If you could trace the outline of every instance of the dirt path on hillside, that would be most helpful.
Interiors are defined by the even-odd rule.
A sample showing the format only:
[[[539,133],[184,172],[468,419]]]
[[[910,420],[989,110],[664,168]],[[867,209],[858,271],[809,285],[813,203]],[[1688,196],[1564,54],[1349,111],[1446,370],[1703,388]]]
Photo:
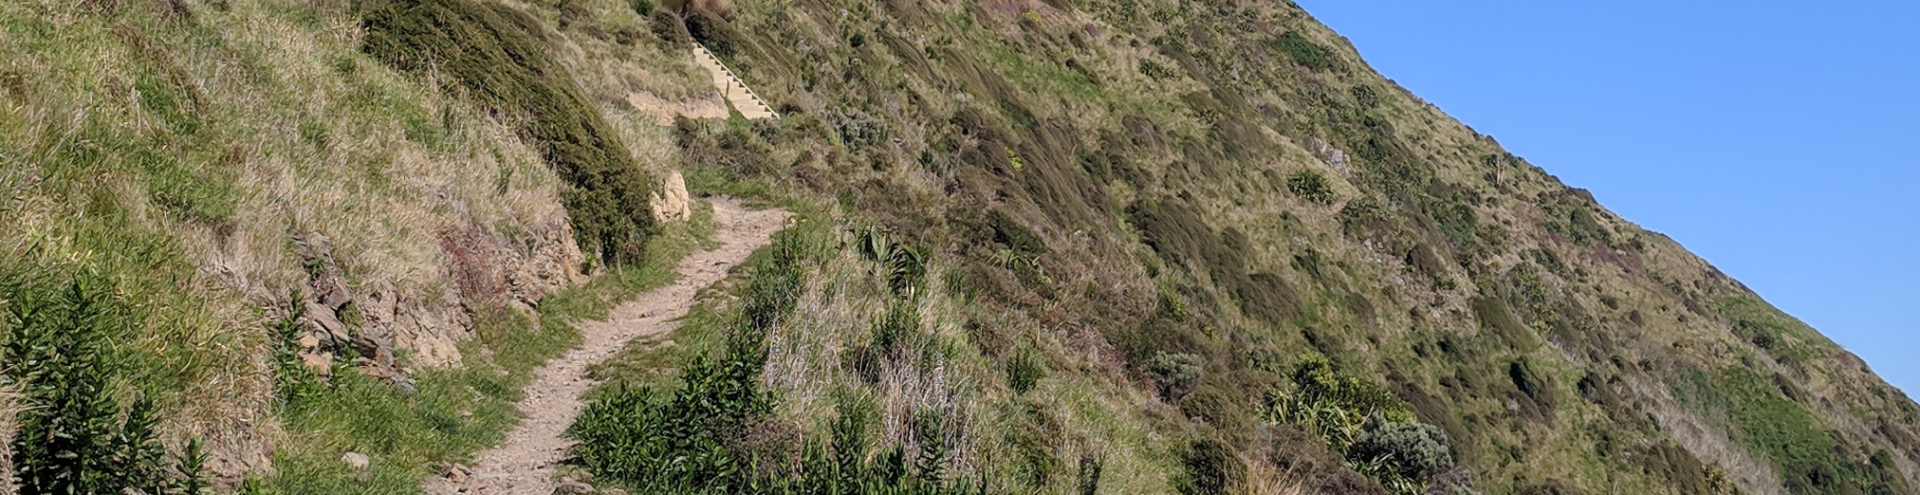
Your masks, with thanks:
[[[605,320],[577,324],[584,338],[580,346],[534,370],[535,380],[523,389],[526,395],[517,407],[526,417],[498,446],[478,454],[469,475],[433,478],[426,483],[426,491],[436,495],[549,495],[555,492],[554,472],[572,442],[562,435],[584,406],[581,395],[594,383],[586,377],[587,366],[616,354],[633,338],[662,335],[678,327],[678,319],[687,314],[698,291],[724,278],[732,267],[746,260],[752,252],[770,242],[771,234],[783,227],[790,214],[779,210],[748,211],[734,199],[710,197],[716,229],[713,238],[722,245],[714,250],[695,252],[682,259],[677,268],[679,279],[670,285],[645,292],[613,309]]]

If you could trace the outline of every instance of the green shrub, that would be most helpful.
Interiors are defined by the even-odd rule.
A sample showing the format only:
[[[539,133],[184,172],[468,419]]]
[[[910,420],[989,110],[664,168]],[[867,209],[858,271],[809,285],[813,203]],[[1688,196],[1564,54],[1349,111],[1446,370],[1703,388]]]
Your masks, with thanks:
[[[1267,418],[1277,424],[1297,424],[1319,437],[1329,449],[1344,454],[1347,466],[1379,482],[1395,494],[1413,495],[1432,489],[1432,493],[1473,494],[1467,474],[1454,466],[1449,439],[1441,428],[1418,421],[1409,407],[1391,392],[1371,383],[1338,371],[1324,358],[1312,357],[1294,366],[1291,377],[1295,389],[1269,394]]]
[[[651,30],[670,49],[685,49],[690,46],[691,38],[683,21],[680,16],[669,10],[661,9],[652,12],[649,17]]]
[[[1031,390],[1045,374],[1045,369],[1043,365],[1031,350],[1022,349],[1014,356],[1007,360],[1006,366],[1009,386],[1018,394],[1024,394]]]
[[[1370,108],[1377,107],[1380,103],[1380,97],[1377,90],[1372,86],[1365,84],[1360,84],[1350,88],[1349,92],[1356,102],[1363,108]]]
[[[0,280],[0,294],[8,294],[0,303],[0,328],[8,329],[4,346],[0,346],[0,362],[9,363],[6,377],[21,386],[23,410],[18,413],[18,431],[13,441],[13,470],[22,493],[118,493],[134,491],[159,495],[196,495],[208,489],[200,466],[205,460],[195,439],[182,459],[171,458],[157,438],[158,414],[150,400],[140,399],[123,412],[110,383],[125,371],[106,343],[130,332],[135,323],[127,308],[113,299],[114,288],[106,280],[84,275],[59,287],[45,280]]]
[[[1380,477],[1393,476],[1422,481],[1454,467],[1449,438],[1436,426],[1414,422],[1390,422],[1374,414],[1364,423],[1362,436],[1347,449],[1346,456],[1363,464],[1379,465],[1386,470],[1378,473]]]
[[[1322,205],[1331,205],[1339,199],[1332,188],[1331,182],[1322,174],[1315,170],[1301,170],[1289,176],[1287,180],[1287,187],[1290,192],[1310,202]]]
[[[886,270],[884,275],[889,287],[898,296],[912,301],[925,286],[926,264],[922,250],[896,241],[892,237],[874,230],[868,229],[857,234],[856,251],[867,261],[879,264],[877,268]]]
[[[1016,252],[1030,254],[1044,254],[1049,252],[1043,239],[1009,215],[1002,211],[996,209],[988,211],[987,215],[988,225],[992,228],[995,242],[1005,245]]]
[[[366,31],[363,51],[395,68],[422,75],[439,74],[449,90],[466,95],[504,120],[517,125],[519,134],[535,146],[561,179],[572,185],[562,195],[582,251],[597,254],[604,263],[622,263],[638,259],[644,253],[645,243],[655,230],[647,200],[651,185],[617,135],[585,97],[565,68],[551,59],[538,22],[506,5],[465,0],[369,0],[361,25]]]
[[[1177,487],[1182,495],[1224,495],[1243,483],[1245,476],[1245,466],[1231,447],[1216,439],[1203,439],[1192,442],[1181,454],[1181,463],[1184,475]]]
[[[1174,353],[1158,352],[1148,363],[1147,371],[1149,375],[1160,388],[1162,398],[1170,402],[1177,402],[1195,389],[1203,377],[1204,360],[1199,356],[1187,353]]]
[[[727,21],[718,14],[703,9],[693,8],[687,14],[684,20],[685,27],[691,39],[699,42],[717,56],[731,58],[745,45],[744,37]]]
[[[630,4],[631,9],[637,14],[643,17],[650,16],[658,8],[652,0],[632,0]]]
[[[1289,31],[1267,42],[1270,46],[1289,56],[1295,63],[1316,71],[1325,71],[1333,69],[1339,66],[1339,62],[1332,51],[1309,40],[1296,31]]]
[[[1172,68],[1150,59],[1141,61],[1137,71],[1150,78],[1157,80],[1164,80],[1177,77],[1178,73]]]

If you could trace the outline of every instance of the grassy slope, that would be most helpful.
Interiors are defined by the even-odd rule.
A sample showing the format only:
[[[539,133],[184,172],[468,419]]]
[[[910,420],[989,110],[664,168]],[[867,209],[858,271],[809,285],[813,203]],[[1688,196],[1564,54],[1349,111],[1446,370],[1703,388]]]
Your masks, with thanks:
[[[1455,438],[1459,454],[1484,492],[1693,493],[1734,485],[1754,493],[1907,491],[1914,483],[1916,407],[1832,343],[1777,311],[1665,237],[1641,230],[1377,75],[1340,39],[1293,6],[1211,2],[926,2],[902,0],[841,4],[741,1],[720,42],[734,47],[728,61],[789,116],[773,129],[719,151],[769,146],[773,159],[730,162],[742,174],[769,174],[836,197],[849,212],[938,251],[924,326],[978,353],[945,367],[959,387],[940,390],[965,407],[981,462],[963,469],[1063,492],[1081,456],[1107,460],[1117,491],[1165,491],[1181,439],[1218,436],[1255,462],[1270,456],[1258,405],[1263,392],[1283,385],[1261,365],[1318,354],[1388,387]],[[781,414],[817,425],[827,387],[868,387],[899,421],[927,408],[911,380],[860,385],[835,368],[837,350],[858,346],[880,304],[858,263],[822,270],[806,309],[819,316],[790,333],[810,351],[766,377],[788,400]],[[1205,356],[1207,379],[1187,400],[1162,404],[1143,381],[1144,359],[1161,349]],[[1022,349],[1040,349],[1049,371],[1039,398],[1008,393],[1000,366]],[[1331,179],[1332,201],[1314,201],[1288,189],[1286,178],[1309,169]],[[993,215],[1010,216],[1050,249],[1027,254]],[[1351,175],[1332,168],[1318,142],[1340,149],[1352,161]],[[693,157],[709,157],[700,140],[681,140]]]
[[[443,232],[460,231],[530,250],[551,241],[570,242],[561,181],[515,133],[470,103],[362,54],[357,19],[347,2],[130,2],[9,2],[0,11],[0,206],[0,276],[54,287],[82,272],[102,275],[136,324],[113,335],[115,358],[127,363],[118,395],[155,398],[166,420],[166,444],[176,448],[192,436],[207,439],[220,475],[279,473],[256,483],[259,488],[324,493],[350,480],[336,461],[342,451],[357,450],[374,456],[377,491],[410,492],[431,461],[461,459],[511,422],[511,401],[528,368],[569,345],[569,319],[594,316],[624,295],[665,281],[674,260],[704,227],[673,227],[658,238],[647,260],[542,301],[539,321],[479,301],[432,337],[469,340],[453,355],[422,358],[465,360],[463,370],[415,366],[419,392],[407,396],[339,366],[330,386],[300,386],[278,352],[287,305],[309,277],[292,239],[310,232],[330,237],[350,291],[376,291],[421,304],[464,305],[441,247]],[[624,91],[651,91],[673,100],[698,94],[692,63],[665,56],[659,47],[575,34],[558,36],[567,65],[626,61],[660,68],[656,77],[585,84],[589,95],[620,94],[592,101],[640,166],[652,172],[669,165],[666,130],[624,104]],[[645,22],[628,11],[627,25]],[[2,311],[13,294],[0,294]]]
[[[777,414],[810,435],[823,432],[841,396],[869,396],[883,414],[873,436],[914,446],[913,421],[930,413],[955,417],[953,474],[1062,494],[1078,487],[1092,461],[1102,493],[1166,493],[1183,475],[1179,457],[1191,440],[1222,439],[1252,465],[1250,484],[1312,485],[1326,473],[1275,468],[1307,448],[1261,418],[1260,397],[1285,385],[1275,370],[1316,353],[1391,389],[1451,436],[1482,492],[1697,493],[1722,473],[1750,493],[1910,491],[1920,450],[1920,410],[1839,348],[1658,234],[1643,232],[1370,71],[1348,45],[1291,5],[1212,2],[745,2],[709,36],[725,37],[730,65],[789,117],[779,122],[663,127],[623,105],[636,90],[672,99],[699,96],[700,75],[646,34],[646,22],[618,1],[510,5],[554,30],[546,41],[644,167],[686,160],[695,190],[834,198],[840,252],[814,271],[800,309],[813,316],[776,330],[765,383],[782,397]],[[158,398],[182,434],[206,434],[228,452],[259,454],[265,432],[233,419],[274,417],[270,321],[251,309],[303,276],[286,242],[289,230],[322,230],[344,248],[349,279],[389,281],[410,292],[445,287],[422,235],[471,222],[509,233],[550,223],[558,210],[557,181],[514,136],[467,105],[361,55],[346,6],[321,2],[123,2],[69,8],[36,1],[0,5],[0,104],[0,216],[5,268],[106,272],[148,323],[127,338],[132,387]],[[468,371],[426,372],[411,399],[350,377],[317,400],[280,407],[293,442],[279,452],[283,474],[257,487],[321,493],[352,479],[331,461],[341,449],[371,450],[381,491],[407,492],[433,461],[454,460],[498,434],[523,371],[567,342],[563,320],[481,315],[468,356],[493,354]],[[869,343],[888,292],[880,267],[851,253],[859,232],[887,232],[932,254],[920,315],[933,357],[869,379],[843,368],[846,351]],[[1158,350],[1203,356],[1205,378],[1185,400],[1163,400],[1143,369]],[[588,316],[613,300],[584,290],[643,287],[651,277],[621,276],[543,303],[542,313]],[[632,354],[601,372],[646,381],[688,354]],[[1015,392],[1007,370],[1029,355],[1045,370],[1032,391]],[[685,350],[719,322],[717,307],[690,317]],[[1329,178],[1330,197],[1287,187],[1304,170]],[[1351,175],[1328,165],[1320,141],[1352,158]],[[340,411],[361,411],[389,422],[352,421]],[[398,443],[374,426],[400,426]]]

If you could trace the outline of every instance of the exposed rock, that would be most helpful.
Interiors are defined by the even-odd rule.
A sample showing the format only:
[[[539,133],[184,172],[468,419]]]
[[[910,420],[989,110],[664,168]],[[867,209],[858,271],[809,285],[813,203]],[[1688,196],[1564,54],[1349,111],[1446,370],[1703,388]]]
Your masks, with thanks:
[[[343,350],[351,346],[352,338],[345,324],[338,317],[337,313],[332,309],[312,300],[304,301],[304,308],[301,315],[301,326],[306,329],[308,335],[315,337],[318,341],[320,348],[331,350]]]
[[[1334,147],[1318,137],[1313,137],[1309,143],[1309,151],[1324,162],[1337,173],[1344,177],[1350,177],[1352,173],[1352,167],[1350,161],[1345,152]]]
[[[341,456],[340,460],[355,469],[364,469],[370,466],[370,458],[363,454],[355,452],[346,452]]]
[[[456,463],[446,462],[439,462],[434,465],[435,471],[450,482],[457,484],[464,483],[471,475],[471,470],[464,465]]]
[[[339,310],[352,300],[351,294],[346,285],[343,273],[335,262],[333,247],[328,236],[315,232],[311,232],[295,237],[296,248],[309,275],[310,298],[333,310]]]
[[[664,222],[671,221],[684,221],[691,218],[690,197],[681,171],[675,170],[669,172],[662,182],[659,192],[652,193],[650,200],[653,214],[657,220]]]
[[[322,376],[329,376],[331,373],[331,365],[334,355],[330,352],[321,351],[317,352],[303,351],[299,353],[299,357],[304,365],[318,374]]]
[[[595,493],[593,487],[577,480],[567,479],[558,482],[552,494],[555,495],[589,495]]]

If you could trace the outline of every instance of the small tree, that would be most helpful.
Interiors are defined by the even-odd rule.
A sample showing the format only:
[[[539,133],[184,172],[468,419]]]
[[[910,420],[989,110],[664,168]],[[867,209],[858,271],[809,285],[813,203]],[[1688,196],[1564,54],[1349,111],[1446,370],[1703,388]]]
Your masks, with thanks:
[[[1197,355],[1185,353],[1167,353],[1163,351],[1157,353],[1148,364],[1148,373],[1159,387],[1163,399],[1172,402],[1178,401],[1193,391],[1203,378],[1204,361]]]

